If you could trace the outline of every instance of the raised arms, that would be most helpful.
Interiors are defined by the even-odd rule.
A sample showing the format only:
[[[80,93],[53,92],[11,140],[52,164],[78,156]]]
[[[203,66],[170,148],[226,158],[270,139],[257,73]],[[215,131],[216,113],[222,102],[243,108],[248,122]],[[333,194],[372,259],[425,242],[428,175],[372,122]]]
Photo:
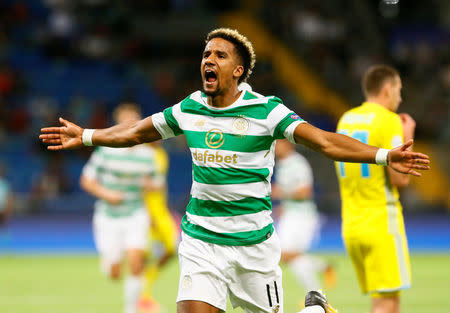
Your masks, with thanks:
[[[151,142],[162,138],[154,126],[152,120],[151,116],[136,122],[121,123],[109,128],[102,129],[98,129],[93,133],[92,141],[94,145],[114,147],[127,147],[147,142]],[[82,140],[82,136],[84,129],[69,121],[60,118],[59,121],[64,126],[42,128],[40,138],[42,142],[49,145],[47,149],[52,150],[78,149],[84,146]]]
[[[295,141],[323,154],[332,159],[338,161],[360,163],[375,163],[375,157],[379,148],[365,144],[353,138],[340,134],[324,131],[307,123],[302,123],[297,126],[294,132],[294,137]],[[413,140],[411,139],[401,146],[391,150],[388,155],[388,161],[389,167],[400,173],[409,174],[416,176],[422,176],[417,170],[428,170],[429,159],[427,155],[417,152],[413,152],[407,149],[412,145]]]

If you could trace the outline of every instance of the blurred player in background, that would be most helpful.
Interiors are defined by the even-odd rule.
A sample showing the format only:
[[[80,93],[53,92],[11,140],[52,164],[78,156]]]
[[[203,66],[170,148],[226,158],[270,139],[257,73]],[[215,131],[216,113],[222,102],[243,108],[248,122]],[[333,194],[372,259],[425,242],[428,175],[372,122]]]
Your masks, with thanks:
[[[324,273],[324,285],[327,290],[335,285],[336,278],[334,269],[323,259],[307,254],[313,240],[320,232],[320,218],[313,197],[314,188],[312,170],[307,160],[300,153],[296,152],[294,144],[284,139],[277,141],[275,152],[276,159],[275,174],[275,183],[272,187],[272,199],[281,200],[280,215],[278,229],[281,245],[281,261],[287,263],[297,279],[308,291],[321,289],[319,274]]]
[[[5,225],[9,218],[12,216],[13,212],[14,198],[9,184],[5,177],[5,170],[4,165],[0,162],[0,230],[4,224]]]
[[[115,148],[100,147],[95,150],[83,170],[80,183],[83,189],[97,198],[93,220],[94,236],[95,243],[101,259],[101,269],[113,279],[118,279],[121,275],[121,265],[125,254],[128,261],[130,272],[125,280],[124,291],[124,313],[137,313],[137,304],[142,288],[142,278],[148,245],[148,236],[150,221],[144,202],[143,193],[147,185],[151,185],[150,179],[153,169],[154,150],[147,145],[138,145],[130,148]],[[135,104],[123,103],[116,108],[113,115],[116,122],[120,123],[136,121],[141,118],[140,110]]]
[[[148,144],[150,148],[154,150],[153,157],[154,170],[152,174],[150,185],[146,189],[144,196],[145,201],[151,221],[151,228],[149,233],[151,244],[150,255],[148,259],[144,274],[144,286],[138,307],[141,312],[147,313],[159,311],[159,306],[152,296],[152,288],[160,271],[163,267],[176,253],[176,247],[178,240],[178,231],[174,220],[168,208],[167,197],[167,175],[169,164],[168,154],[158,141]]]
[[[180,277],[177,302],[177,313],[216,313],[226,310],[228,296],[234,308],[240,306],[247,312],[264,313],[283,312],[282,272],[279,263],[281,253],[278,236],[271,217],[270,182],[274,161],[275,140],[285,138],[293,142],[303,144],[335,160],[351,162],[364,162],[390,166],[401,172],[421,176],[416,170],[428,169],[428,155],[404,151],[412,142],[390,151],[367,145],[346,136],[321,130],[307,123],[284,105],[280,99],[272,96],[266,97],[251,92],[238,90],[238,84],[247,80],[254,66],[255,56],[251,42],[235,30],[221,28],[208,33],[201,63],[202,89],[191,94],[179,103],[149,117],[133,123],[122,123],[106,129],[84,129],[71,122],[60,119],[63,126],[42,128],[40,137],[50,150],[74,149],[89,145],[126,147],[185,134],[192,158],[193,164],[193,179],[190,202],[181,223],[182,239],[178,251],[180,263]]]
[[[380,167],[367,164],[358,164],[337,162],[336,167],[339,180],[342,203],[342,232],[346,247],[354,265],[362,292],[369,293],[372,299],[372,313],[400,313],[400,290],[411,287],[410,263],[401,206],[397,188],[408,185],[410,177],[386,167]],[[374,65],[367,70],[362,81],[362,87],[366,100],[362,105],[345,113],[339,121],[337,131],[369,144],[388,149],[396,148],[414,137],[415,121],[407,114],[396,114],[401,98],[402,83],[399,74],[394,68],[384,65]]]

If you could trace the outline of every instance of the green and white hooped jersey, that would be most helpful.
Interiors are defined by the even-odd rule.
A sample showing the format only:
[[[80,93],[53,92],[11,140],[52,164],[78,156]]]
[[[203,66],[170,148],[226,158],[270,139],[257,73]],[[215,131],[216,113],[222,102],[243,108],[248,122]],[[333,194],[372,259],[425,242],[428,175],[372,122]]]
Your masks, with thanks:
[[[152,116],[153,124],[164,140],[184,133],[192,156],[193,166],[193,181],[191,191],[191,197],[181,224],[182,230],[190,236],[211,243],[226,245],[250,245],[262,242],[273,234],[273,221],[270,215],[272,209],[270,197],[271,189],[270,182],[273,171],[275,140],[285,137],[293,141],[293,132],[296,126],[303,121],[300,117],[283,105],[280,99],[275,97],[266,97],[250,91],[243,91],[237,101],[225,108],[215,108],[207,104],[207,96],[198,90],[176,105]]]
[[[294,152],[285,158],[277,160],[275,171],[275,181],[282,191],[283,192],[289,194],[302,186],[313,185],[313,176],[312,169],[306,158],[297,152]],[[317,209],[316,205],[312,199],[298,200],[286,199],[282,199],[281,204],[282,207],[285,212],[290,211],[303,212],[301,213],[315,215],[317,214]]]
[[[124,200],[121,204],[113,205],[105,201],[100,199],[96,201],[95,206],[96,212],[104,213],[111,217],[121,217],[130,216],[135,210],[145,208],[143,198],[143,181],[145,176],[151,176],[155,170],[153,159],[154,150],[148,146],[144,145],[140,145],[130,148],[120,148],[98,147],[92,154],[88,162],[83,169],[83,175],[88,178],[97,180],[104,187],[124,193]]]

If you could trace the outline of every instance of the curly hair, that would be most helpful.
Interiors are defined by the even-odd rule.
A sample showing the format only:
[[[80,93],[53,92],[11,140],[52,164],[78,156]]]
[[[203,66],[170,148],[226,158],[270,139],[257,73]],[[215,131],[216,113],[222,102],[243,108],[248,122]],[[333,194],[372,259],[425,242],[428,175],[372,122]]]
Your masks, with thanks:
[[[205,43],[207,43],[214,38],[221,38],[230,42],[234,45],[238,54],[242,60],[244,69],[243,75],[239,78],[238,83],[244,82],[248,79],[251,74],[256,62],[256,57],[252,43],[244,36],[237,31],[229,28],[218,28],[208,33],[206,38]]]

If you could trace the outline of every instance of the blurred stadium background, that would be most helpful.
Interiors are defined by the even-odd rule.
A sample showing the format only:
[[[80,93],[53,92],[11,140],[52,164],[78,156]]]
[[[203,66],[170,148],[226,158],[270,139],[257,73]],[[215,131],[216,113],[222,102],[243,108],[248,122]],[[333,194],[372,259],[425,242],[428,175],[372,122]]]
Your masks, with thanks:
[[[266,0],[262,1],[149,0],[110,1],[104,0],[2,0],[0,4],[0,160],[15,197],[14,215],[9,222],[0,227],[0,313],[51,312],[121,312],[121,289],[100,276],[96,261],[91,229],[93,198],[81,191],[78,183],[80,171],[92,150],[49,153],[37,139],[40,127],[55,125],[59,115],[88,128],[100,128],[111,125],[111,110],[122,101],[135,101],[148,116],[176,103],[200,86],[199,63],[206,33],[217,26],[235,27],[254,43],[257,55],[256,69],[249,82],[259,93],[277,95],[308,122],[334,132],[338,117],[349,108],[360,104],[362,97],[359,81],[366,68],[373,63],[389,63],[400,69],[403,81],[403,101],[399,111],[409,113],[417,121],[416,148],[432,156],[432,170],[403,190],[402,197],[408,237],[413,256],[413,288],[405,293],[404,308],[406,312],[448,312],[450,302],[447,296],[450,276],[450,203],[449,188],[450,166],[450,2],[446,0],[345,0],[323,1]],[[344,254],[340,233],[340,201],[333,163],[319,155],[299,147],[313,165],[317,203],[324,218],[321,239],[314,248],[317,252],[324,253],[336,262],[341,277],[336,291],[329,292],[343,313],[367,312],[368,300],[360,295],[350,263]],[[191,160],[182,137],[164,143],[170,155],[169,188],[170,207],[176,216],[182,215],[189,196]],[[174,261],[160,279],[157,296],[167,311],[173,313],[177,282],[177,267]],[[286,312],[292,312],[304,293],[286,272]]]

